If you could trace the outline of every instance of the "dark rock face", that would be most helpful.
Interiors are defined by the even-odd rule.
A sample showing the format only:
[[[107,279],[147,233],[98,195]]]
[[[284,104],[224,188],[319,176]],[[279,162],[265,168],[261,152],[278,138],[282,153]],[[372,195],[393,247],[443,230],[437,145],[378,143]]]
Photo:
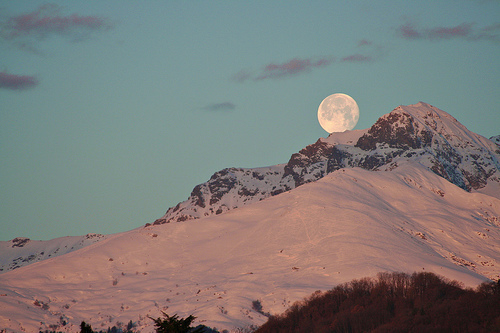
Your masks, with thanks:
[[[378,144],[385,144],[392,148],[396,148],[405,150],[412,149],[422,148],[430,145],[432,137],[432,133],[425,129],[421,129],[420,126],[412,116],[406,113],[391,113],[386,117],[380,118],[368,131],[368,133],[362,136],[355,145],[363,150],[367,151],[376,149]]]
[[[500,135],[498,135],[490,137],[490,141],[494,142],[498,147],[498,149],[496,151],[497,154],[500,154]]]
[[[206,206],[204,197],[201,191],[201,185],[197,185],[193,190],[191,193],[191,199],[192,197],[195,201],[194,204],[198,206],[203,208]]]
[[[347,166],[352,167],[355,165],[352,162],[352,154],[335,146],[334,146],[328,159],[326,172],[327,174],[340,169]],[[346,162],[349,165],[345,165]]]
[[[235,171],[239,169],[225,169],[218,172],[213,175],[208,183],[209,190],[212,194],[210,201],[210,206],[220,201],[224,195],[228,193],[235,185],[237,182],[237,178],[235,173],[230,171]]]
[[[22,247],[28,243],[29,241],[30,243],[30,239],[25,237],[17,237],[11,240],[12,244],[12,248],[17,247]]]
[[[302,185],[307,182],[304,178],[306,174],[315,173],[314,179],[322,178],[326,174],[323,166],[328,159],[328,157],[332,154],[335,147],[328,144],[328,143],[318,140],[317,142],[292,155],[289,161],[284,168],[283,178],[290,176],[294,179],[295,187]],[[317,166],[312,168],[311,166]]]
[[[189,199],[168,210],[164,217],[155,221],[156,224],[193,219],[219,214],[231,209],[276,195],[321,178],[327,174],[343,168],[359,167],[364,169],[391,171],[403,161],[422,164],[441,177],[468,191],[480,189],[490,182],[500,183],[500,136],[493,137],[489,140],[469,131],[454,118],[445,112],[425,103],[421,102],[415,105],[401,106],[383,116],[369,129],[360,134],[352,140],[341,140],[337,144],[335,137],[340,138],[353,134],[337,133],[325,139],[321,138],[293,155],[285,165],[253,169],[230,168],[214,173],[208,182],[195,186]]]

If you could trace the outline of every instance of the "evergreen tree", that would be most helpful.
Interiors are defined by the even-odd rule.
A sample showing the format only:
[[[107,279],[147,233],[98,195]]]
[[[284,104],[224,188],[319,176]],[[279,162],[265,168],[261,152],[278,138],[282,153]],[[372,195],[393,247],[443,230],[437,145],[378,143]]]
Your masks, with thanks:
[[[80,333],[94,333],[94,332],[91,327],[91,325],[86,323],[83,321],[82,321],[80,326],[81,330]]]
[[[159,333],[203,333],[203,327],[192,328],[190,324],[197,318],[191,315],[186,318],[179,318],[177,314],[170,316],[166,313],[162,311],[165,318],[154,318],[147,316],[155,322],[156,332]]]

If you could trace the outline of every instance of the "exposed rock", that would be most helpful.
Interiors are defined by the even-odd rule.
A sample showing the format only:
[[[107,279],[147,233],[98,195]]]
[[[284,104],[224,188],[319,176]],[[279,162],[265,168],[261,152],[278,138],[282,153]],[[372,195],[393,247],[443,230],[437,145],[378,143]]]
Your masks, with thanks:
[[[29,241],[30,243],[30,239],[25,237],[18,237],[11,240],[12,244],[12,248],[17,247],[22,247],[28,243]]]
[[[432,134],[429,130],[423,128],[413,116],[405,112],[398,112],[402,108],[398,108],[386,116],[382,117],[369,129],[367,134],[363,135],[358,141],[355,146],[367,151],[376,149],[378,144],[383,144],[393,148],[403,149],[404,150],[422,148],[429,146],[431,144]]]
[[[278,184],[282,178],[284,165],[252,169],[236,168],[230,168],[224,169],[213,174],[207,182],[195,186],[188,200],[178,204],[174,207],[170,208],[162,218],[156,220],[153,224],[159,224],[171,222],[177,222],[220,214],[227,211],[249,203],[259,201],[280,191],[280,193],[291,188],[286,184]]]
[[[498,154],[500,154],[500,135],[498,135],[490,137],[490,140],[495,143],[498,147],[498,150],[495,152]]]
[[[314,174],[313,179],[308,181],[316,180],[323,177],[326,173],[325,163],[332,154],[335,147],[319,139],[316,143],[308,146],[297,153],[293,154],[284,168],[283,178],[284,178],[290,175],[293,179],[296,187],[308,182],[305,176],[310,174]]]

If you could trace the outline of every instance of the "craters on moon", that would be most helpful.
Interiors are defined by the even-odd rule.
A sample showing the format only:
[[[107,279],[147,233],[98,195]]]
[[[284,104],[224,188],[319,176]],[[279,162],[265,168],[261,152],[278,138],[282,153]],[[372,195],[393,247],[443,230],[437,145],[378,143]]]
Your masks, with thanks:
[[[325,98],[321,103],[318,109],[318,120],[322,128],[329,133],[340,132],[353,129],[359,120],[359,108],[355,100],[348,95],[341,93],[336,93]]]

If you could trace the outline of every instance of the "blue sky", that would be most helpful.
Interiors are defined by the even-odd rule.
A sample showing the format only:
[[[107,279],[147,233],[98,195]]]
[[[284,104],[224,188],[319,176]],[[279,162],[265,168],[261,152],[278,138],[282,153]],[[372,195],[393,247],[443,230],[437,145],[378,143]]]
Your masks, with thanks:
[[[18,1],[2,2],[0,9],[0,241],[24,235],[33,239],[49,239],[62,236],[126,231],[153,221],[169,208],[186,199],[194,186],[209,179],[214,172],[226,167],[259,167],[287,162],[291,154],[327,135],[317,122],[317,107],[326,96],[338,92],[350,94],[359,104],[360,116],[356,129],[368,128],[381,116],[398,106],[424,101],[448,112],[473,131],[487,137],[500,134],[500,0],[374,1],[102,1]]]

